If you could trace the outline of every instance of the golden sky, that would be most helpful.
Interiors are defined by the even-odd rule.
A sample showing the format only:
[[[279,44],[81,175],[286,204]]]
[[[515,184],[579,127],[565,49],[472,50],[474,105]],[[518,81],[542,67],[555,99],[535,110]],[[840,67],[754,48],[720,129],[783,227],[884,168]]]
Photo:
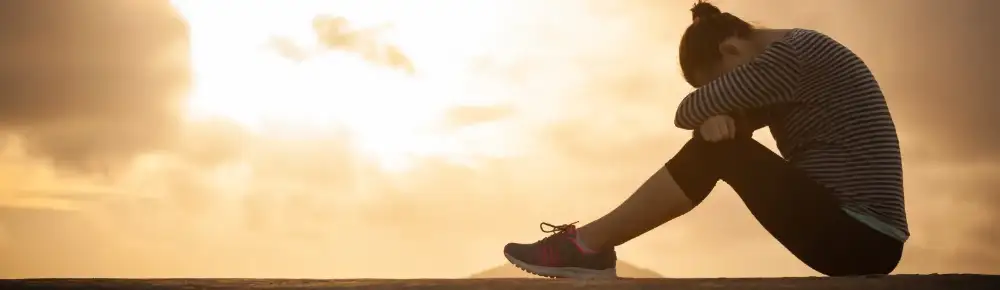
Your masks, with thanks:
[[[0,2],[0,11],[21,11],[0,19],[2,85],[0,100],[0,247],[0,277],[78,276],[390,278],[461,277],[504,263],[499,251],[506,242],[540,240],[537,222],[590,221],[615,206],[675,152],[691,134],[672,127],[674,108],[691,88],[683,82],[676,60],[677,42],[690,20],[690,1],[622,0],[330,0],[284,0],[64,1],[57,7],[40,0]],[[803,27],[825,32],[847,44],[868,62],[886,93],[903,142],[908,211],[913,234],[898,273],[959,272],[1000,273],[999,231],[1000,199],[996,196],[1000,135],[992,126],[1000,121],[995,48],[996,1],[865,1],[717,0],[721,8],[767,27]],[[765,276],[815,275],[766,234],[727,186],[722,186],[697,210],[620,248],[620,258],[670,277]],[[755,137],[771,147],[770,136],[763,130]]]

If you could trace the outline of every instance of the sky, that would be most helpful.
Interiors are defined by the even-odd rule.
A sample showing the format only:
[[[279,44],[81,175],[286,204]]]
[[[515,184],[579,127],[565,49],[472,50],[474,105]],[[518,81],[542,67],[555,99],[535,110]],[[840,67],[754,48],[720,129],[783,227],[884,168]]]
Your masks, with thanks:
[[[530,242],[544,237],[536,224],[591,221],[614,207],[677,151],[691,134],[672,127],[674,108],[692,88],[684,82],[677,64],[677,44],[690,19],[690,1],[620,0],[518,0],[338,1],[276,0],[72,1],[0,1],[0,83],[0,254],[0,277],[147,277],[458,278],[504,263],[500,248],[509,241]],[[1000,122],[997,44],[996,1],[877,0],[865,1],[716,0],[720,8],[764,27],[817,29],[844,43],[867,61],[884,91],[902,140],[907,207],[912,235],[896,273],[1000,273],[999,222],[1000,135],[992,126]],[[668,277],[771,276],[816,275],[768,236],[728,187],[722,185],[696,210],[619,248],[620,258]],[[766,129],[754,137],[774,149]]]

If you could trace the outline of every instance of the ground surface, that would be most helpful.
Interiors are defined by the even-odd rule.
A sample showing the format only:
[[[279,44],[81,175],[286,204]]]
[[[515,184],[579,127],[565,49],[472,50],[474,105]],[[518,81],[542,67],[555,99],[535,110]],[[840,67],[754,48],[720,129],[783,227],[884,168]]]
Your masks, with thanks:
[[[756,290],[761,289],[857,290],[868,289],[942,290],[946,289],[967,290],[1000,290],[1000,276],[974,275],[897,275],[889,277],[851,278],[765,278],[743,279],[627,279],[604,281],[545,280],[531,279],[479,279],[373,280],[330,280],[260,279],[46,279],[24,280],[0,280],[0,289],[353,289],[475,289],[479,290],[492,289],[512,290],[523,289],[613,289],[620,290],[643,289],[661,289],[684,290],[709,289],[717,290],[736,289]]]

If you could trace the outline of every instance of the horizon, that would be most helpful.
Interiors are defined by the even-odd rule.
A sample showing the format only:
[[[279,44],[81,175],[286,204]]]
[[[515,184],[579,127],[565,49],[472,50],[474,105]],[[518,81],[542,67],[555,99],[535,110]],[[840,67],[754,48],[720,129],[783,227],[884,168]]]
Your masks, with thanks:
[[[410,2],[404,0],[284,1],[186,0],[160,1],[96,0],[85,5],[0,4],[0,11],[24,11],[2,20],[9,46],[0,55],[10,88],[0,99],[0,253],[0,277],[462,278],[506,263],[500,251],[506,242],[530,242],[543,238],[537,223],[589,222],[619,204],[690,137],[690,132],[673,128],[673,109],[692,88],[684,82],[677,64],[677,42],[690,21],[691,1],[607,0],[441,0]],[[993,1],[823,1],[817,2],[712,0],[724,11],[770,28],[800,27],[824,32],[847,45],[865,60],[882,86],[897,126],[903,153],[908,217],[912,234],[896,273],[1000,273],[1000,227],[1000,199],[993,191],[1000,186],[1000,135],[992,126],[1000,122],[999,56],[990,51],[1000,40],[990,29],[999,22],[987,12],[1000,7]],[[816,275],[762,230],[729,187],[722,184],[694,211],[618,248],[621,260],[667,277],[767,277]],[[768,130],[758,130],[754,138],[775,151]]]

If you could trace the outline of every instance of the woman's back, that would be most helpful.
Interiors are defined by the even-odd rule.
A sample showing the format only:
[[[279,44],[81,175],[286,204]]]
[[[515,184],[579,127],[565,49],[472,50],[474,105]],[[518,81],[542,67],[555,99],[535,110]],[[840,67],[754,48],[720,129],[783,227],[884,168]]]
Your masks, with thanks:
[[[794,104],[770,126],[783,156],[793,164],[807,172],[818,182],[835,190],[844,207],[886,233],[903,240],[907,239],[908,233],[904,207],[901,158],[896,130],[880,87],[869,69],[861,59],[846,47],[828,36],[812,30],[796,29],[785,39],[797,52],[800,65]]]

